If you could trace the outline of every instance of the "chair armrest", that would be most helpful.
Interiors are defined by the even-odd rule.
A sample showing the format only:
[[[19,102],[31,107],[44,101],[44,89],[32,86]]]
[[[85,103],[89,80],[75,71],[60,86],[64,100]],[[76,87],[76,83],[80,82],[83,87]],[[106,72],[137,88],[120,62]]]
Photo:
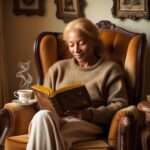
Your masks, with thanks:
[[[28,126],[32,118],[36,112],[36,104],[26,105],[24,105],[14,102],[10,103],[5,104],[4,108],[0,111],[0,119],[1,119],[5,121],[5,128],[1,137],[0,138],[1,144],[7,136],[11,136],[18,135],[27,134],[28,132]]]
[[[30,122],[37,110],[36,109],[36,105],[34,104],[28,105],[24,105],[14,102],[10,103],[9,103],[4,106],[4,108],[8,110],[9,111],[10,111],[12,118],[12,123],[10,135],[12,136],[13,135],[17,135],[26,134],[28,131],[28,126]]]
[[[135,144],[137,140],[136,137],[137,137],[139,116],[140,116],[139,111],[136,107],[136,106],[131,105],[133,106],[127,106],[129,107],[120,110],[115,114],[111,123],[108,139],[108,143],[115,149],[124,150],[135,150],[136,144]],[[136,141],[133,141],[134,140]]]

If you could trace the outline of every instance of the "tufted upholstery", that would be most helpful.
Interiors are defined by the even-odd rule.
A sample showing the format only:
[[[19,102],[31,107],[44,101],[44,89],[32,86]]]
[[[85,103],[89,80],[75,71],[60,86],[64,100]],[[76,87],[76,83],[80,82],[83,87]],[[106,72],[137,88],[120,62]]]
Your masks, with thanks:
[[[143,93],[144,71],[144,59],[146,44],[146,35],[138,33],[133,33],[118,27],[108,21],[101,21],[96,24],[99,29],[99,33],[102,43],[102,47],[105,58],[115,61],[124,69],[126,77],[126,83],[128,91],[129,103],[131,105],[126,108],[122,109],[115,114],[113,118],[107,135],[96,141],[88,141],[88,145],[90,142],[90,148],[86,148],[87,143],[77,143],[73,145],[72,150],[80,150],[84,149],[89,150],[107,150],[111,149],[118,150],[133,150],[137,149],[138,131],[138,126],[140,114],[136,107],[136,105],[141,99]],[[34,49],[35,55],[35,61],[38,73],[38,83],[43,84],[43,79],[49,67],[55,62],[59,60],[64,59],[71,57],[63,40],[62,39],[62,33],[42,32],[37,38],[35,42]],[[5,105],[4,109],[8,111],[9,117],[12,120],[11,129],[8,136],[5,141],[5,150],[25,150],[26,145],[28,138],[27,133],[28,129],[28,125],[33,116],[36,112],[35,106],[30,106],[26,107],[11,103],[10,103]],[[21,113],[23,110],[27,114],[21,119]]]

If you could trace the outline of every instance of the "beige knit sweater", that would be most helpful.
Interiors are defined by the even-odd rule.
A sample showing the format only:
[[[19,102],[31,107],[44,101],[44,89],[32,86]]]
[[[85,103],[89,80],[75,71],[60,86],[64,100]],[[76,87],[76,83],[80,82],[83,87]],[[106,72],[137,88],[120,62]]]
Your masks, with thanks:
[[[80,67],[76,64],[74,59],[69,59],[65,60],[59,61],[49,68],[49,70],[45,78],[44,82],[44,86],[50,87],[54,90],[72,83],[77,82],[83,82],[85,85],[93,102],[93,107],[89,109],[91,109],[93,113],[93,117],[92,122],[98,124],[105,124],[110,123],[111,120],[115,112],[120,109],[127,106],[128,102],[127,101],[127,97],[126,88],[124,80],[124,75],[122,70],[119,66],[119,65],[113,62],[109,61],[105,61],[101,59],[97,62],[94,66],[86,68]]]

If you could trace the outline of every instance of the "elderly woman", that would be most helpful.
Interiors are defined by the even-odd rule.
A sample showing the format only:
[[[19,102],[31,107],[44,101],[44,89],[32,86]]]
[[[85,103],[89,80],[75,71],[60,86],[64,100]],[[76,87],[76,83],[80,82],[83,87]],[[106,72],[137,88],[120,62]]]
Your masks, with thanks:
[[[76,112],[70,112],[70,116],[61,118],[56,114],[54,109],[50,101],[47,104],[47,110],[42,110],[36,113],[31,122],[31,126],[30,130],[29,141],[27,146],[27,150],[69,150],[72,146],[73,143],[82,142],[82,141],[98,139],[103,134],[105,126],[109,124],[115,112],[120,109],[127,106],[128,103],[123,71],[121,69],[118,64],[110,61],[106,61],[99,53],[102,53],[100,42],[98,30],[92,22],[87,19],[80,18],[70,22],[65,28],[63,34],[64,39],[68,46],[69,50],[73,57],[72,59],[63,60],[56,63],[51,67],[49,69],[44,81],[44,86],[51,87],[54,91],[60,87],[79,81],[84,83],[89,93],[90,97],[93,102],[93,106],[83,110]],[[44,97],[38,97],[43,101],[44,101]]]

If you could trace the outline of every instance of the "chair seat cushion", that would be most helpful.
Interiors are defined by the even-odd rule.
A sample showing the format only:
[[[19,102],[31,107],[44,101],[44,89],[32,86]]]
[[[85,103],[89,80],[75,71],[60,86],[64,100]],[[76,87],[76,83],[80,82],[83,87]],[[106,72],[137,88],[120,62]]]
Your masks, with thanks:
[[[88,141],[75,143],[71,149],[72,150],[110,150],[110,147],[106,141],[101,139],[101,140]],[[26,134],[27,135],[23,135],[8,137],[5,142],[5,150],[24,150],[26,149],[26,145],[28,141],[28,135]]]
[[[72,148],[70,149],[73,150],[111,150],[110,144],[109,146],[108,143],[103,139],[99,139],[101,140],[96,140],[90,141],[80,142],[73,144]]]
[[[28,141],[28,135],[26,134],[27,135],[23,135],[8,137],[5,141],[5,150],[25,150],[26,149],[26,145]]]

